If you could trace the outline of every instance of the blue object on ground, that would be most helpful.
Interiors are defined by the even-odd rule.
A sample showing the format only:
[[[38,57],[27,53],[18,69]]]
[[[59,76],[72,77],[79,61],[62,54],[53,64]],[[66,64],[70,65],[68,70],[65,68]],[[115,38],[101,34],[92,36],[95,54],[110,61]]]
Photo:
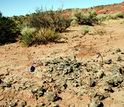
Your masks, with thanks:
[[[31,66],[30,71],[33,72],[34,72],[35,68],[34,66]]]

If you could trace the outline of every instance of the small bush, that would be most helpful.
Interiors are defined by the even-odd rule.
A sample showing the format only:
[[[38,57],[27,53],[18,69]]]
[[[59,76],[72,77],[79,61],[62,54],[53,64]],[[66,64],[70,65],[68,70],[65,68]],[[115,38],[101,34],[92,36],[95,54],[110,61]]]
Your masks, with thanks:
[[[101,22],[106,20],[107,16],[108,15],[103,14],[99,14],[97,17],[97,18],[99,22],[100,25],[101,23]]]
[[[93,25],[93,23],[98,24],[98,20],[96,16],[97,16],[96,11],[94,10],[90,12],[90,11],[86,14],[84,14],[81,10],[75,9],[72,14],[72,16],[73,16],[71,20],[72,20],[72,21],[71,25],[79,23],[77,24],[91,25]],[[77,23],[74,23],[75,22]]]
[[[111,19],[124,18],[124,13],[122,12],[118,12],[114,14],[110,14],[106,16],[108,17],[105,19],[109,19],[107,20]]]
[[[122,12],[118,12],[114,14],[117,18],[124,18],[124,13]]]
[[[52,11],[54,10],[46,11],[48,10],[44,11],[43,8],[39,9],[37,9],[36,12],[37,13],[32,15],[34,16],[32,16],[30,21],[31,25],[31,27],[34,27],[38,29],[43,28],[47,28],[51,27],[52,28],[56,30],[54,31],[57,31],[62,32],[66,30],[66,27],[67,29],[70,25],[70,21],[69,19],[64,17],[61,13],[62,11],[61,9],[57,11]]]
[[[92,31],[91,30],[89,26],[85,25],[82,29],[79,30],[80,33],[84,35],[88,34]]]
[[[17,37],[18,31],[17,24],[12,20],[8,18],[4,17],[2,17],[2,13],[0,13],[1,14],[0,17],[0,43],[3,44],[10,42],[14,42],[15,41],[15,37]]]
[[[22,45],[25,46],[30,46],[34,44],[39,44],[37,45],[42,44],[47,44],[49,42],[54,42],[60,39],[61,37],[60,33],[58,33],[54,30],[56,29],[48,28],[42,28],[37,31],[35,28],[31,28],[25,27],[22,31],[21,33],[23,34],[22,39]]]
[[[41,43],[45,44],[49,42],[54,42],[60,39],[61,37],[61,35],[54,30],[56,29],[53,29],[49,27],[50,28],[41,28],[36,34],[35,41],[37,44],[41,44]]]
[[[32,45],[32,44],[35,39],[35,35],[36,29],[34,28],[30,28],[26,26],[27,27],[23,28],[21,32],[22,36],[22,45],[24,46],[28,46]]]

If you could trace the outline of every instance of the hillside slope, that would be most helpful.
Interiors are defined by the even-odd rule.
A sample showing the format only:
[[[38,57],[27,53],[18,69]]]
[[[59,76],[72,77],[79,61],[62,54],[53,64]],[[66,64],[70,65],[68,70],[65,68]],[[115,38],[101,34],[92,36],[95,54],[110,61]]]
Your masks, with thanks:
[[[89,8],[82,8],[81,11],[82,9],[84,13],[87,13],[89,11],[96,10],[97,12],[97,14],[113,14],[120,11],[120,12],[124,12],[124,2],[123,2],[119,4],[108,5],[104,6],[97,6]],[[71,15],[74,9],[66,9],[68,10],[64,10],[63,13],[66,17],[71,17]]]

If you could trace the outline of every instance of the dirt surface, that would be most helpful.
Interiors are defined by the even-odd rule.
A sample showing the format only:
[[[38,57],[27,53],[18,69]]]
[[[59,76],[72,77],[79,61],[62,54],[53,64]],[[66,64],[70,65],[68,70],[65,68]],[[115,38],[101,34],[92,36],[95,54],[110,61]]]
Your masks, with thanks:
[[[107,32],[103,35],[96,34],[88,35],[90,34],[84,35],[80,34],[79,30],[83,26],[69,27],[66,32],[62,33],[63,37],[58,43],[50,43],[46,45],[35,46],[29,47],[21,47],[20,42],[5,45],[0,47],[0,76],[1,80],[0,89],[0,107],[4,106],[8,106],[14,104],[19,107],[23,106],[29,107],[33,107],[36,105],[39,107],[38,105],[41,101],[47,106],[56,107],[57,105],[61,107],[85,107],[92,104],[93,95],[89,93],[95,90],[99,92],[108,93],[110,97],[100,100],[105,107],[124,107],[124,90],[123,85],[121,88],[117,87],[111,87],[115,92],[107,92],[101,88],[97,85],[92,87],[87,88],[82,96],[78,93],[85,87],[81,86],[77,87],[78,86],[74,87],[70,85],[72,83],[68,83],[68,88],[59,93],[54,90],[54,92],[61,98],[53,102],[48,100],[45,96],[36,98],[37,96],[31,93],[30,90],[33,86],[43,86],[46,92],[51,89],[53,92],[52,88],[53,84],[57,84],[57,82],[53,83],[44,84],[43,76],[48,74],[43,70],[47,67],[44,65],[46,61],[52,60],[56,58],[67,58],[75,56],[78,62],[90,63],[91,60],[95,58],[100,54],[102,55],[104,60],[109,59],[115,60],[115,59],[119,54],[122,60],[115,63],[122,65],[124,64],[124,53],[123,55],[124,49],[124,22],[123,18],[118,20],[112,20],[106,21],[101,25],[90,26],[93,33],[101,29]],[[91,75],[88,75],[85,70],[82,70],[83,75],[81,76],[82,80],[86,83]],[[34,64],[35,68],[34,72],[29,71],[33,63],[33,61],[39,61],[44,63],[38,66]],[[121,50],[121,53],[115,53],[118,48]],[[112,65],[104,65],[105,69],[106,68]],[[11,86],[7,85],[9,80]],[[27,104],[22,103],[21,101],[25,101]],[[88,93],[87,90],[91,90]],[[96,107],[95,105],[91,107]],[[54,77],[57,78],[57,76]]]

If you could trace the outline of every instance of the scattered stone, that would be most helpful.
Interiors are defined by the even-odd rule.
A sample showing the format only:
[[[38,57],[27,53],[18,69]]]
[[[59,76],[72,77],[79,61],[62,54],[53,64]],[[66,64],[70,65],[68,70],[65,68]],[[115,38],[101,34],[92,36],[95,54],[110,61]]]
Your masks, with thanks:
[[[35,86],[31,88],[30,91],[30,92],[35,93],[39,92],[43,92],[43,87],[39,86]]]
[[[111,64],[112,63],[112,59],[109,59],[102,61],[106,64]]]
[[[102,106],[102,104],[98,98],[93,98],[91,103],[90,106],[91,107],[100,107],[101,104]]]
[[[105,81],[110,85],[114,86],[114,87],[119,85],[119,84],[123,82],[124,77],[118,74],[114,74],[116,75],[111,75],[105,78]]]
[[[107,91],[113,92],[112,88],[108,85],[106,83],[103,87],[104,90]]]
[[[45,92],[45,97],[46,97],[48,101],[55,101],[59,98],[58,97],[54,92]]]

